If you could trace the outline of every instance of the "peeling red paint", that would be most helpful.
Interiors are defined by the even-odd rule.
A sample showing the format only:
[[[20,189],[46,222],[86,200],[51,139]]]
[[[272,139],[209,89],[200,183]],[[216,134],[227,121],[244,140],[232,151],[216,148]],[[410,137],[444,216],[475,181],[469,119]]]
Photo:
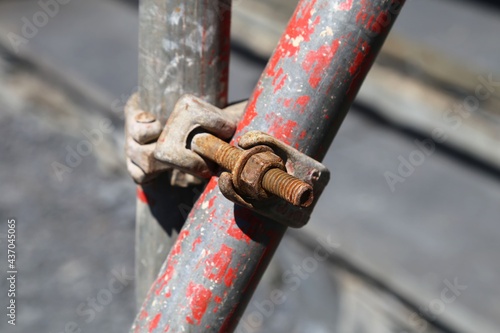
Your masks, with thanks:
[[[201,240],[201,236],[199,237],[193,242],[192,249],[193,253],[195,250],[197,245],[201,243],[202,239]]]
[[[297,105],[299,106],[301,114],[302,113],[304,113],[308,104],[310,101],[310,96],[304,95],[302,96],[301,96],[297,99],[296,104]]]
[[[309,82],[312,88],[317,88],[323,77],[324,73],[328,67],[331,63],[341,43],[340,39],[332,41],[334,42],[330,45],[324,45],[317,50],[312,50],[307,54],[305,59],[302,65],[303,69],[309,74]]]
[[[361,0],[361,7],[356,17],[356,22],[357,24],[361,24],[365,22],[367,19],[368,15],[368,11],[367,4],[368,6],[367,0]]]
[[[364,23],[367,19],[369,14],[362,10],[360,10],[356,17],[356,22],[359,24]]]
[[[236,270],[232,268],[229,268],[226,275],[224,279],[224,281],[227,287],[230,287],[233,283],[236,277]]]
[[[208,205],[208,209],[212,208],[214,203],[216,199],[216,196],[214,196],[211,200],[210,198]]]
[[[267,117],[268,120],[271,121],[270,127],[268,133],[287,144],[291,144],[292,134],[295,128],[299,124],[292,120],[285,121],[283,117],[275,115],[272,117]]]
[[[354,0],[346,0],[345,2],[341,3],[338,7],[338,9],[344,11],[348,11],[352,9],[353,1]]]
[[[361,7],[356,17],[356,23],[364,26],[365,29],[377,33],[381,33],[385,27],[389,26],[389,16],[387,12],[381,11],[376,18],[373,14],[375,11],[366,0],[361,0]]]
[[[353,75],[357,75],[359,71],[362,66],[367,55],[370,54],[370,48],[369,44],[365,41],[360,41],[361,46],[358,43],[358,52],[349,70],[350,74]]]
[[[374,23],[370,25],[370,30],[374,32],[378,33],[382,32],[383,28],[387,26],[388,26],[389,20],[389,15],[385,12],[381,12],[378,16],[374,21],[376,21]]]
[[[175,269],[170,260],[169,261],[167,267],[165,271],[161,277],[157,280],[157,285],[155,291],[155,295],[160,295],[165,286],[168,284],[172,277]],[[176,264],[176,263],[177,262],[173,263]]]
[[[231,262],[231,258],[233,251],[233,249],[222,243],[221,249],[216,253],[208,259],[206,260],[206,264],[204,272],[205,277],[211,280],[216,282],[220,282],[224,277],[229,266]]]
[[[170,256],[178,255],[181,253],[182,245],[182,241],[189,235],[189,231],[187,230],[182,230],[179,235],[177,240],[172,250],[171,251]]]
[[[177,240],[168,257],[167,267],[161,276],[156,280],[155,293],[156,295],[160,295],[163,290],[168,284],[172,277],[175,271],[175,265],[177,264],[177,260],[172,257],[181,254],[182,244],[183,240],[189,235],[189,230],[183,230],[179,235]],[[168,290],[165,295],[166,297],[170,297],[170,290]]]
[[[288,76],[285,74],[283,77],[284,72],[283,68],[280,68],[278,72],[275,76],[272,82],[272,84],[275,88],[274,91],[275,93],[281,89],[283,87]],[[281,77],[281,79],[278,83],[278,81]]]
[[[359,67],[363,61],[363,60],[365,56],[363,52],[361,51],[359,51],[356,56],[349,70],[349,71],[351,75],[355,75],[359,68]]]
[[[283,104],[284,104],[285,107],[290,107],[291,104],[293,100],[292,98],[288,98],[286,99],[285,99]]]
[[[207,222],[210,223],[212,222],[214,218],[216,213],[216,209],[212,209],[214,210],[210,211]]]
[[[300,48],[300,43],[303,41],[310,41],[310,35],[314,32],[316,25],[320,22],[320,18],[318,15],[315,20],[311,21],[316,0],[312,0],[307,2],[303,7],[298,7],[293,15],[287,28],[283,35],[284,36],[280,41],[273,56],[269,62],[265,72],[269,76],[274,76],[277,74],[275,71],[278,64],[282,59],[295,56],[298,52]]]
[[[225,219],[224,222],[229,225],[228,234],[234,238],[240,240],[245,240],[249,244],[251,240],[257,237],[261,238],[264,236],[272,238],[277,236],[274,229],[266,227],[261,218],[252,213],[252,211],[238,207],[236,207],[235,215],[239,221],[237,225],[234,218],[230,219]],[[242,228],[238,227],[241,223]],[[244,230],[243,232],[242,227]]]
[[[207,195],[214,190],[217,186],[217,180],[214,178],[212,178],[207,185],[204,191],[201,195],[197,202],[196,207],[197,208],[199,209],[201,204],[205,201]]]
[[[228,235],[236,239],[241,241],[245,241],[246,243],[250,243],[250,237],[243,232],[236,224],[234,220],[228,220],[228,224],[230,224],[230,226],[227,231]]]
[[[168,325],[167,325],[164,330],[163,332],[165,333],[169,331],[170,330],[170,326]]]
[[[289,76],[285,74],[280,81],[275,87],[274,91],[275,93],[283,88],[285,84],[288,77]]]
[[[146,319],[148,316],[148,314],[146,310],[142,310],[140,314],[139,319]]]
[[[210,300],[212,296],[212,292],[201,284],[197,284],[190,282],[187,288],[186,295],[191,301],[189,302],[192,314],[192,316],[187,316],[186,319],[187,322],[193,325],[200,325],[201,320],[205,313],[207,309]]]
[[[297,99],[297,104],[298,104],[302,106],[304,106],[308,104],[310,100],[310,97],[306,95],[302,96]]]
[[[243,118],[240,122],[238,127],[237,132],[242,130],[243,128],[247,127],[258,114],[256,110],[256,105],[260,96],[263,92],[263,88],[261,87],[256,89],[256,90],[252,95],[251,99],[248,104],[246,110],[245,114]]]
[[[146,195],[140,186],[138,186],[136,192],[137,198],[142,202],[146,204],[148,204],[148,199]]]
[[[273,85],[275,85],[277,80],[280,76],[284,74],[284,72],[283,68],[280,68],[277,73],[276,72],[275,79],[273,81]]]
[[[283,37],[280,41],[275,53],[270,60],[264,74],[273,77],[273,85],[276,92],[283,88],[288,77],[281,68],[277,70],[276,68],[278,64],[283,58],[295,56],[300,49],[300,44],[305,41],[310,41],[310,35],[314,32],[316,25],[321,21],[319,16],[313,19],[315,5],[317,0],[312,0],[302,6],[297,8]],[[237,132],[247,127],[250,123],[257,115],[256,105],[260,96],[263,91],[263,87],[258,87],[250,100],[244,117],[238,127]],[[292,101],[286,99],[285,106],[289,107]]]
[[[222,302],[222,298],[218,296],[215,296],[214,301],[218,304],[220,304]]]
[[[156,329],[158,325],[161,318],[161,314],[157,314],[152,321],[149,326],[149,331],[150,333],[155,329]]]
[[[303,130],[305,131],[302,131],[299,137],[299,139],[303,140],[306,136],[307,135],[307,131]]]

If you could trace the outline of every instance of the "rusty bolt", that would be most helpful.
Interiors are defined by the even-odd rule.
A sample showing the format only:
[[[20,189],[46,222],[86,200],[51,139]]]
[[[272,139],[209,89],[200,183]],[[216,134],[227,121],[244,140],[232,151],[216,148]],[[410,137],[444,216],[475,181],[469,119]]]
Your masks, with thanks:
[[[243,164],[240,169],[233,169],[233,183],[247,196],[253,199],[258,200],[266,199],[269,197],[268,192],[264,189],[263,182],[264,175],[272,169],[285,170],[284,164],[281,158],[273,153],[270,149],[268,150],[258,152],[250,150],[248,159],[241,159]]]
[[[255,147],[249,150],[241,150],[231,145],[208,133],[204,133],[195,135],[192,140],[191,147],[195,152],[204,157],[213,161],[233,174],[233,183],[235,187],[246,195],[254,199],[263,199],[267,197],[267,193],[275,195],[296,206],[307,207],[311,205],[313,201],[313,190],[310,184],[290,175],[285,170],[283,162],[277,155],[273,154],[271,149],[266,146],[261,146]]]

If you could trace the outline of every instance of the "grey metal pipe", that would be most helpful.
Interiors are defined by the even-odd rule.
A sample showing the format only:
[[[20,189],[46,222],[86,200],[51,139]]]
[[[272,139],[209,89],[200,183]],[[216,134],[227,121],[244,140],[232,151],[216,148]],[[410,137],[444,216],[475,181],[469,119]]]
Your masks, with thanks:
[[[228,75],[230,48],[229,40],[230,28],[230,0],[141,0],[139,6],[140,25],[139,44],[139,101],[142,109],[152,112],[164,124],[180,96],[187,93],[193,94],[219,107],[224,107],[227,103]],[[152,182],[138,188],[138,194],[136,220],[136,291],[137,301],[141,304],[178,234],[191,207],[201,191],[200,185],[181,188],[171,185],[172,175],[168,173],[159,177]]]
[[[248,104],[245,115],[238,128],[233,143],[248,130],[259,130],[268,133],[318,160],[322,160],[327,151],[405,0],[301,0],[292,18],[265,70]],[[284,226],[263,218],[244,208],[235,205],[224,198],[217,186],[217,177],[213,177],[195,205],[146,300],[131,332],[233,332],[256,287],[286,230]]]

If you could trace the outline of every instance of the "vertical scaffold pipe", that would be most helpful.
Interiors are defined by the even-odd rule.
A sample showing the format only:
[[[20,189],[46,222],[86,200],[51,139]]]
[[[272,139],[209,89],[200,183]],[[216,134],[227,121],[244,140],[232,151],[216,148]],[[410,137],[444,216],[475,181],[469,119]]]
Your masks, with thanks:
[[[321,161],[329,147],[405,0],[301,0],[292,18],[251,97],[243,119],[240,123],[233,144],[244,133],[250,130],[264,131]],[[217,178],[213,177],[197,202],[168,257],[135,322],[131,332],[233,332],[259,281],[285,232],[286,228],[227,201],[218,190]]]
[[[170,114],[179,97],[187,93],[193,94],[219,107],[225,107],[227,103],[228,75],[230,48],[230,34],[231,0],[141,0],[139,6],[140,25],[139,42],[139,96],[141,108],[151,112],[164,123]],[[140,306],[157,275],[186,218],[202,187],[193,185],[183,188],[171,186],[171,173],[166,173],[150,183],[137,188],[136,238],[136,298]]]

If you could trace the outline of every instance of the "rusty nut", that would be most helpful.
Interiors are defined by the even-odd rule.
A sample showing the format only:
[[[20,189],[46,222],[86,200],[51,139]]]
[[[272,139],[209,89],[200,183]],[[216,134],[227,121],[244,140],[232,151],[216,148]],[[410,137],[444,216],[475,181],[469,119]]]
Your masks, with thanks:
[[[285,171],[285,166],[281,158],[277,155],[269,151],[265,152],[261,152],[253,155],[247,160],[240,173],[240,180],[238,183],[239,191],[250,199],[259,200],[266,199],[270,196],[262,186],[262,180],[265,174],[271,169],[277,168]]]

